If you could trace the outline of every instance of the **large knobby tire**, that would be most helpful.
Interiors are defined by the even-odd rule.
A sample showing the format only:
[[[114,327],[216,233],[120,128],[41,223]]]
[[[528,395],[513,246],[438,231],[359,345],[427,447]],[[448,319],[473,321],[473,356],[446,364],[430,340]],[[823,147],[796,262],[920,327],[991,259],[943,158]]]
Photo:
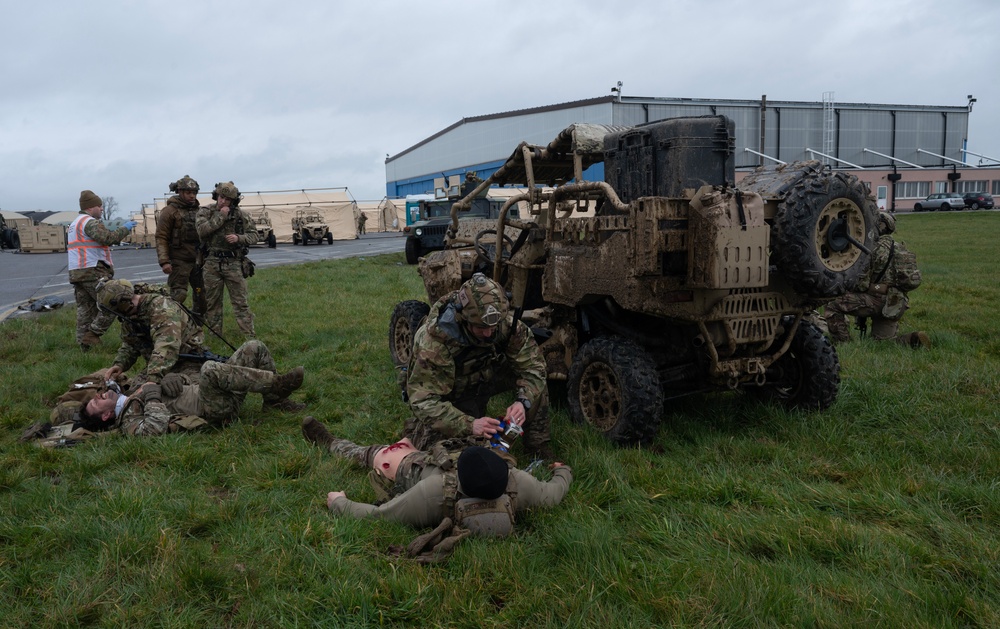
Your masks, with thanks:
[[[332,232],[327,232],[326,236],[325,238],[328,244],[332,245],[333,243],[333,239]]]
[[[422,301],[414,300],[409,300],[398,303],[394,308],[390,319],[389,332],[389,349],[391,358],[396,368],[408,365],[412,350],[413,339],[415,333],[430,310],[430,306]]]
[[[19,233],[12,230],[9,236],[8,243],[8,247],[13,250],[20,250],[21,243],[20,242]]]
[[[405,243],[405,255],[407,263],[413,265],[417,264],[420,256],[420,243],[418,239],[412,236],[408,236]]]
[[[269,248],[276,248],[277,243],[275,235],[272,233],[267,236],[266,243]]]
[[[302,229],[301,232],[301,242],[303,246],[304,246],[308,245],[309,239],[309,233],[306,229]]]
[[[573,360],[568,376],[567,397],[572,421],[589,424],[611,441],[622,445],[651,442],[655,438],[663,414],[663,394],[655,364],[646,351],[631,341],[616,337],[593,339],[580,348]]]
[[[766,401],[772,401],[785,407],[810,411],[824,410],[834,404],[839,392],[839,359],[834,347],[817,326],[808,321],[802,320],[797,330],[788,351],[767,369],[765,385],[758,387],[748,387],[747,392]],[[790,320],[786,320],[786,325],[790,325]]]
[[[869,256],[848,240],[849,236],[870,250],[876,236],[877,213],[875,204],[869,199],[866,187],[853,174],[820,171],[809,173],[797,182],[778,205],[772,232],[773,261],[796,292],[810,297],[832,298],[853,290],[869,265]]]

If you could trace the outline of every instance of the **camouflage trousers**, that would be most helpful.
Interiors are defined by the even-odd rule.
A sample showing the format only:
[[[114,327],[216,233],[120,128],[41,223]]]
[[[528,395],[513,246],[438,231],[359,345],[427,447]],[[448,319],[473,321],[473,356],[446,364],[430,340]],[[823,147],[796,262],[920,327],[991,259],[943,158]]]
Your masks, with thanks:
[[[828,326],[831,339],[835,342],[849,342],[851,338],[848,316],[865,317],[870,319],[872,326],[871,330],[872,338],[876,340],[889,340],[896,337],[899,325],[899,318],[889,319],[882,314],[886,299],[886,295],[874,295],[866,293],[848,293],[827,304],[825,308],[824,318]]]
[[[276,377],[275,363],[267,347],[260,341],[250,340],[237,349],[226,363],[210,361],[201,366],[199,394],[205,419],[218,423],[226,424],[238,418],[238,414],[248,392],[262,393],[266,402],[275,402],[278,398],[268,395]]]
[[[171,298],[183,305],[187,297],[189,283],[192,290],[192,311],[203,316],[207,310],[203,275],[201,267],[192,261],[171,260],[172,271],[168,276],[167,284],[170,290]]]
[[[205,325],[222,335],[223,321],[223,290],[228,289],[230,301],[233,307],[235,318],[240,329],[245,336],[251,338],[255,337],[254,324],[254,317],[249,308],[247,286],[246,281],[242,274],[241,262],[240,258],[220,258],[208,256],[202,270],[203,272],[206,307]]]
[[[92,332],[98,336],[103,336],[114,322],[115,316],[102,311],[98,308],[96,296],[98,279],[84,281],[72,282],[76,304],[76,341],[79,345],[88,331]]]

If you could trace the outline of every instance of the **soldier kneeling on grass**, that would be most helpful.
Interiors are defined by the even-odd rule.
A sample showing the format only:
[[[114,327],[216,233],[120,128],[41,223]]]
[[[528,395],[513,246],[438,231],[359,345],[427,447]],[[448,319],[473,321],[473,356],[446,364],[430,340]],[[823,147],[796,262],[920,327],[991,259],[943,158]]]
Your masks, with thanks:
[[[572,480],[572,468],[560,462],[551,463],[553,478],[548,481],[540,481],[528,472],[513,468],[491,449],[478,446],[469,447],[459,452],[450,451],[447,444],[436,444],[427,451],[417,450],[407,438],[390,445],[362,446],[335,437],[319,422],[309,415],[302,425],[304,437],[324,450],[351,460],[371,470],[370,479],[378,497],[388,501],[378,505],[350,501],[342,491],[328,492],[326,505],[335,513],[361,518],[383,518],[420,528],[436,526],[434,530],[417,538],[405,549],[390,549],[397,554],[406,554],[422,563],[432,563],[447,558],[457,542],[468,535],[503,536],[512,533],[515,513],[538,507],[556,506],[567,493]]]
[[[50,422],[34,425],[25,431],[20,440],[41,439],[40,446],[73,445],[97,433],[114,429],[131,436],[155,436],[183,429],[192,429],[208,424],[224,426],[238,419],[238,412],[248,392],[262,393],[266,406],[299,411],[306,405],[287,399],[289,395],[303,384],[304,367],[297,367],[283,374],[276,373],[273,359],[267,347],[260,341],[250,340],[236,350],[227,362],[207,361],[202,366],[198,383],[190,376],[174,373],[166,375],[160,383],[150,382],[133,386],[124,392],[114,379],[105,380],[109,370],[92,374],[88,385],[85,378],[75,384],[86,393],[61,400],[53,412]]]

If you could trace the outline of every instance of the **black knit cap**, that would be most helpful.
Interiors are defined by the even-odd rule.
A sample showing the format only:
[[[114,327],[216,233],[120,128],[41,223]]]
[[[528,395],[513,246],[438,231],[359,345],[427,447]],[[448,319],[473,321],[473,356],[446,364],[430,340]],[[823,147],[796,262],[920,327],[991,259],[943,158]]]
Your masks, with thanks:
[[[457,473],[461,492],[467,496],[489,500],[497,498],[505,492],[508,481],[508,466],[504,460],[488,448],[473,446],[464,450],[459,457],[457,463]]]

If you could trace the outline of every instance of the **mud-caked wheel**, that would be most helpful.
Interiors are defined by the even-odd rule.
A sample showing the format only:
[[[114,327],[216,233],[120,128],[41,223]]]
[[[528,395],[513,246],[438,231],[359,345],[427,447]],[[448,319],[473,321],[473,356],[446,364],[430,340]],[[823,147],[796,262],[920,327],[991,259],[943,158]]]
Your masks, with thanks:
[[[774,402],[784,407],[811,411],[824,410],[834,403],[840,391],[839,360],[834,347],[815,324],[802,320],[788,349],[766,372],[764,385],[747,387],[747,393],[764,401]],[[791,325],[791,319],[786,319],[786,325]]]
[[[655,438],[663,413],[663,394],[655,364],[646,351],[632,341],[616,337],[593,339],[580,348],[573,360],[568,376],[568,404],[572,420],[578,423],[587,423],[613,442],[620,444],[649,443]]]
[[[408,364],[411,355],[414,335],[417,330],[430,310],[429,305],[419,300],[407,300],[397,304],[393,310],[390,321],[389,330],[389,348],[391,359],[396,367],[401,367]]]
[[[405,257],[408,264],[414,265],[418,263],[421,251],[420,243],[418,239],[412,236],[408,236],[405,243]]]
[[[809,173],[796,183],[779,204],[772,230],[772,246],[774,262],[798,293],[813,297],[826,298],[835,297],[853,290],[869,265],[869,257],[856,243],[861,243],[870,250],[876,235],[876,205],[869,199],[866,187],[855,176],[840,172],[832,173],[820,171]]]

